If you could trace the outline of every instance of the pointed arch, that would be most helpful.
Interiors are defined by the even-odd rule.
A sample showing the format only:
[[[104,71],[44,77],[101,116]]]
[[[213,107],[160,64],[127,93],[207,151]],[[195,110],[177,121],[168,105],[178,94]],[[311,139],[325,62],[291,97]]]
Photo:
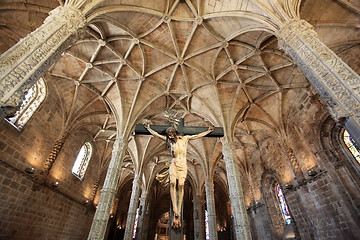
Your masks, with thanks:
[[[5,119],[12,125],[19,130],[21,130],[28,121],[39,107],[44,100],[47,94],[46,87],[44,80],[41,77],[31,89],[25,94],[24,99],[18,111],[15,112],[14,116],[6,118]]]

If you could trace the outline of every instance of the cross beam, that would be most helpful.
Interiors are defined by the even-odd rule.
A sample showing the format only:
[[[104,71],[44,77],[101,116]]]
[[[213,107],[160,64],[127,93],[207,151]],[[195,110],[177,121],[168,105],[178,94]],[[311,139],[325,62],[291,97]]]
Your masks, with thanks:
[[[204,132],[208,130],[208,127],[194,127],[184,126],[184,119],[180,119],[180,121],[179,125],[177,129],[178,134],[182,136],[183,135],[193,135],[198,134]],[[136,124],[135,129],[134,133],[136,134],[143,135],[151,135],[151,134],[142,124]],[[205,137],[222,137],[224,136],[224,132],[222,127],[215,127],[214,131],[206,135]],[[163,125],[150,125],[151,128],[157,132],[162,135],[166,135],[166,129],[171,126]]]

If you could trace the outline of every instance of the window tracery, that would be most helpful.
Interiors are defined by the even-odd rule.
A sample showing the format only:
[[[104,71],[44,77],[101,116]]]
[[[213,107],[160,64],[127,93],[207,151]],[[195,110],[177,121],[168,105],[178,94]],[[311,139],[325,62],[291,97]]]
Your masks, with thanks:
[[[72,173],[81,180],[83,180],[85,173],[91,157],[92,153],[92,145],[88,142],[86,142],[81,148],[79,152],[75,162],[72,169]]]
[[[29,89],[28,93],[26,94],[22,103],[19,110],[15,113],[13,117],[7,118],[6,120],[19,130],[21,130],[41,104],[44,100],[46,95],[46,88],[44,80],[41,77],[33,87]]]

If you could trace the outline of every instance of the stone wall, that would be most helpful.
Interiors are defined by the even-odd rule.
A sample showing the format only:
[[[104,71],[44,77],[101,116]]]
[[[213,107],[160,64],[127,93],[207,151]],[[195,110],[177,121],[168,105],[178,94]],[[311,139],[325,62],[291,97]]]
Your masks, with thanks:
[[[93,189],[95,185],[97,179],[100,174],[99,161],[99,155],[101,151],[98,151],[97,144],[91,141],[91,137],[84,131],[76,131],[68,137],[51,170],[48,177],[48,184],[52,181],[59,181],[61,185],[59,187],[63,193],[76,199],[82,202],[88,200],[92,201],[94,197],[93,193]],[[83,144],[88,141],[92,144],[93,148],[92,156],[85,174],[83,180],[78,179],[75,175],[72,174],[72,167],[79,152]]]
[[[351,209],[346,202],[342,193],[338,191],[337,187],[327,173],[323,172],[315,176],[313,180],[304,185],[291,190],[286,191],[286,198],[291,210],[292,215],[295,220],[301,239],[357,239],[360,233],[356,221],[351,214]]]
[[[250,206],[248,206],[248,216],[252,226],[252,239],[282,239],[291,235],[299,239],[357,239],[360,234],[359,230],[358,191],[358,164],[352,157],[341,143],[341,129],[330,118],[326,118],[327,114],[322,107],[317,95],[310,91],[304,95],[293,109],[297,114],[287,118],[292,127],[287,129],[287,135],[269,137],[265,137],[259,141],[259,149],[262,155],[254,157],[251,161],[257,167],[252,169],[252,178],[255,183],[254,196]],[[279,183],[283,190],[292,218],[292,223],[290,228],[285,225],[275,193],[274,183]],[[286,153],[285,143],[293,150],[292,160]],[[297,176],[294,172],[294,164],[289,164],[295,159],[300,170]],[[317,174],[309,177],[310,170],[315,170]],[[326,119],[323,123],[318,119]],[[260,190],[260,195],[256,193]]]
[[[61,137],[63,130],[63,108],[53,85],[49,85],[47,97],[20,132],[3,119],[0,120],[0,239],[83,239],[87,237],[95,210],[93,201],[96,183],[101,170],[99,156],[101,151],[97,151],[103,143],[93,142],[91,136],[87,131],[79,130],[74,131],[69,134],[47,177],[43,179],[44,175],[40,174],[49,155],[57,139]],[[84,179],[80,180],[72,174],[71,170],[81,146],[88,140],[93,144],[93,154],[86,173]],[[35,170],[35,174],[26,174],[25,169],[32,166]],[[59,187],[50,186],[53,181],[59,181]],[[90,201],[85,204],[86,199]]]
[[[248,216],[251,228],[252,239],[253,238],[254,239],[269,240],[274,239],[273,234],[271,228],[271,222],[269,218],[269,214],[265,205],[261,203],[260,203],[256,206],[248,208]]]
[[[37,191],[32,190],[34,182],[30,176],[7,164],[0,160],[0,213],[1,217],[0,224],[0,239],[14,240],[27,239],[42,239],[46,240],[51,239],[86,239],[94,212],[92,208],[65,195],[55,189],[45,185],[41,186]]]
[[[53,146],[61,131],[62,121],[62,113],[59,101],[54,93],[55,89],[50,85],[47,89],[48,93],[46,98],[21,131],[19,131],[3,119],[0,119],[0,159],[19,169],[23,170],[27,167],[33,167],[40,170],[43,166],[43,163],[50,153]]]

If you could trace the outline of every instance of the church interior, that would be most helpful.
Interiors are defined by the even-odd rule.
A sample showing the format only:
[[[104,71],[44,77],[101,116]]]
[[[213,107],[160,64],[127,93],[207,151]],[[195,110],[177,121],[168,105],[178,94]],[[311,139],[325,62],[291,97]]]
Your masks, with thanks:
[[[217,239],[225,240],[244,239],[270,240],[275,239],[358,239],[360,235],[360,127],[359,123],[360,95],[360,2],[356,0],[55,0],[0,0],[0,106],[0,239],[14,240],[27,239],[80,239],[194,240]],[[181,233],[175,233],[169,224],[171,212],[169,186],[156,180],[156,175],[166,170],[172,158],[165,140],[134,130],[144,124],[169,126],[172,118],[181,119],[185,128],[214,126],[223,132],[223,136],[209,136],[190,141],[187,147],[187,174],[183,204]],[[338,79],[337,86],[328,85],[327,79]]]

